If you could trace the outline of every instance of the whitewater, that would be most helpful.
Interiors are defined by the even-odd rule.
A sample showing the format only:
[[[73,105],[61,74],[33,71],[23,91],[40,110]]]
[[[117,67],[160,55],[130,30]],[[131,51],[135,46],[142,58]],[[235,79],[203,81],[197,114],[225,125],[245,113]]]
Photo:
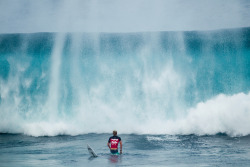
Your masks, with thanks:
[[[128,134],[132,133],[143,134],[194,134],[201,135],[223,133],[233,136],[242,136],[249,135],[250,130],[249,73],[249,28],[223,30],[207,31],[128,33],[65,33],[5,34],[1,35],[0,47],[1,51],[1,121],[0,131],[6,133],[19,133],[36,136],[53,136],[61,134],[76,135],[90,133],[107,133],[115,126],[121,133]]]
[[[246,0],[192,0],[188,1],[180,0],[90,0],[60,0],[56,1],[46,0],[41,1],[21,0],[0,0],[0,167],[77,166],[174,166],[180,167],[197,166],[245,167],[250,165],[250,40],[250,2]],[[111,155],[107,145],[108,139],[116,129],[123,142],[123,155]],[[95,150],[98,156],[94,158],[88,153],[87,143]]]

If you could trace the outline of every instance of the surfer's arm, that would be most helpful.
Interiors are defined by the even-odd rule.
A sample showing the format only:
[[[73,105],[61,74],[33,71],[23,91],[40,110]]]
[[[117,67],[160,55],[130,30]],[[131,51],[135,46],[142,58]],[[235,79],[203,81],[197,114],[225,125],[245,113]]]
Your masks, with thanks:
[[[108,149],[112,149],[110,147],[110,143],[108,141],[107,146],[110,148]]]
[[[122,141],[120,141],[120,154],[122,154]]]

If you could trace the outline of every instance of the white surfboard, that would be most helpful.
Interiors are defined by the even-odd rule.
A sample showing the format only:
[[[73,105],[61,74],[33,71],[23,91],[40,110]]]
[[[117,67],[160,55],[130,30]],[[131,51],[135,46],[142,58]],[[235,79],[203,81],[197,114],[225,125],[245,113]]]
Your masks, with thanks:
[[[87,148],[91,156],[96,157],[98,156],[92,148],[87,144]]]

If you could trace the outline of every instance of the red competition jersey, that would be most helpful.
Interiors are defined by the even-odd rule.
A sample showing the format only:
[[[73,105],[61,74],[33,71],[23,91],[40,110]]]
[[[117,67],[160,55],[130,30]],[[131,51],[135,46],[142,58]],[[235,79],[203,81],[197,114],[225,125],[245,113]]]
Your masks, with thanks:
[[[111,149],[118,149],[118,144],[121,140],[121,138],[117,136],[113,136],[109,138],[108,143],[111,143]]]

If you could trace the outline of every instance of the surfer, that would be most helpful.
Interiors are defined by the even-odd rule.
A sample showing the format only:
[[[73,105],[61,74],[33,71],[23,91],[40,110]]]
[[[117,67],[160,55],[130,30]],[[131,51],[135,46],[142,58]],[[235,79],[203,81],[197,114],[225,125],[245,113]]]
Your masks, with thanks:
[[[113,132],[113,136],[110,137],[107,144],[109,148],[111,153],[113,154],[117,154],[118,152],[118,145],[120,142],[120,154],[122,154],[122,142],[120,137],[118,135],[117,137],[117,132],[115,129]]]

